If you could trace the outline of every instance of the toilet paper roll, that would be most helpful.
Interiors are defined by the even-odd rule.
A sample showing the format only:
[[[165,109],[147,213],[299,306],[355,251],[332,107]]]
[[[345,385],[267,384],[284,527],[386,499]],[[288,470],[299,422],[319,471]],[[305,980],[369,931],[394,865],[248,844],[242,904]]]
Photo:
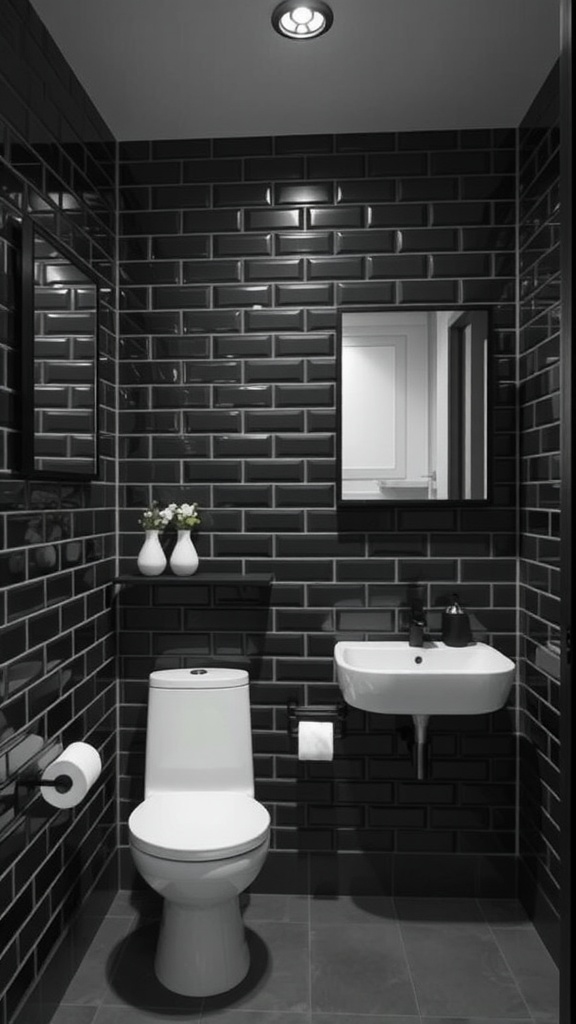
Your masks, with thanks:
[[[101,759],[97,750],[89,744],[84,742],[74,742],[64,749],[62,753],[46,767],[41,776],[40,791],[47,803],[55,807],[65,809],[77,806],[86,795],[101,773]],[[56,786],[46,786],[41,783],[61,778],[66,781],[61,790]],[[67,783],[70,787],[63,791]]]
[[[333,760],[333,724],[329,722],[301,721],[298,725],[298,759],[320,761]]]

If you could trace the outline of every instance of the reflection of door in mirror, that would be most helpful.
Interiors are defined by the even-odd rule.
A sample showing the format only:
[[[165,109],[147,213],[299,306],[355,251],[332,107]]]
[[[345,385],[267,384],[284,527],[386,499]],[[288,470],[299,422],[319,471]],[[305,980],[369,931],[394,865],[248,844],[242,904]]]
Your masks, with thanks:
[[[484,498],[486,492],[487,450],[485,423],[487,400],[486,364],[487,360],[487,333],[483,316],[475,310],[458,315],[453,315],[448,325],[448,404],[450,428],[448,435],[448,466],[447,497],[455,500]]]
[[[341,498],[345,501],[370,501],[483,500],[487,495],[487,313],[476,310],[411,310],[343,313],[340,356],[340,414]]]

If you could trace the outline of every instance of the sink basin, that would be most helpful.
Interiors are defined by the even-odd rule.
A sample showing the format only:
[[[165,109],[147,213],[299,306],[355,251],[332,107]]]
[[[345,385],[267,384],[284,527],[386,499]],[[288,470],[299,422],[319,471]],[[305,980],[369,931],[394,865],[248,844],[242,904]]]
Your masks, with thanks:
[[[337,680],[347,703],[363,710],[386,714],[441,715],[481,714],[494,711],[505,705],[516,670],[514,662],[497,650],[483,643],[471,644],[463,648],[449,647],[440,642],[426,643],[422,648],[409,646],[408,641],[341,641],[336,643],[334,651]]]

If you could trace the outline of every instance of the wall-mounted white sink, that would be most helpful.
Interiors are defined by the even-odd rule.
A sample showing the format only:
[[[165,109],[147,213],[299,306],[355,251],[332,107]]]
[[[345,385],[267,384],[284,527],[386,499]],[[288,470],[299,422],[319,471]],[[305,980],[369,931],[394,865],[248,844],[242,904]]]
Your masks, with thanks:
[[[386,714],[439,715],[481,714],[494,711],[505,705],[514,678],[515,663],[499,651],[483,643],[474,643],[462,648],[449,647],[440,642],[430,642],[421,647],[410,647],[407,641],[341,641],[336,643],[334,651],[337,680],[347,703],[363,710]]]

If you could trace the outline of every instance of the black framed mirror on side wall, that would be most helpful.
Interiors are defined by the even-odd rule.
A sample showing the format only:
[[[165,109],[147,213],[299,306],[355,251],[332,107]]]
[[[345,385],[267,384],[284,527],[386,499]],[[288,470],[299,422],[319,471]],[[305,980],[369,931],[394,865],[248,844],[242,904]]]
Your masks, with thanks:
[[[458,307],[426,309],[419,307],[391,307],[384,309],[341,311],[338,350],[338,465],[337,474],[339,503],[487,503],[490,495],[491,438],[490,321],[487,309]]]
[[[62,243],[56,240],[30,220],[25,220],[22,229],[22,452],[24,474],[31,478],[95,479],[98,475],[98,421],[99,287],[97,278],[86,264]]]

